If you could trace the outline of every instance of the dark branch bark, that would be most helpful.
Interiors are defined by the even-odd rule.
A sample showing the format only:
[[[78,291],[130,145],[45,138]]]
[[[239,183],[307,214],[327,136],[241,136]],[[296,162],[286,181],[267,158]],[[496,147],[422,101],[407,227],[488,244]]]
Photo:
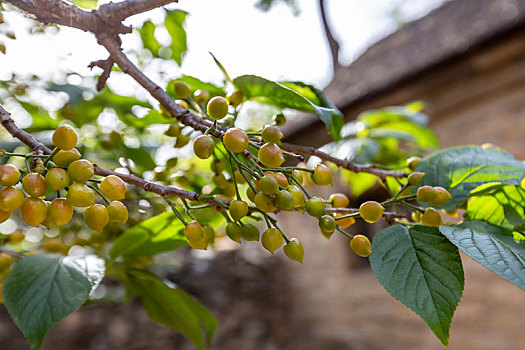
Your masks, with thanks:
[[[112,32],[118,34],[131,33],[131,28],[124,26],[121,22],[131,16],[157,8],[171,3],[178,2],[178,0],[128,0],[116,3],[111,2],[103,5],[97,10],[87,11],[75,6],[60,0],[5,0],[8,2],[35,17],[35,19],[45,24],[58,24],[75,28],[91,32],[95,34]]]
[[[171,3],[177,3],[179,0],[128,0],[112,4],[112,2],[100,6],[99,12],[104,21],[111,23],[118,23],[131,16],[158,8]]]
[[[331,52],[334,73],[339,66],[339,57],[338,59],[339,54],[340,46],[338,42],[333,35],[329,25],[325,9],[325,0],[319,0],[320,11],[326,38],[329,44]]]
[[[95,32],[97,31],[97,17],[91,12],[82,10],[76,6],[73,6],[60,0],[5,0],[28,14],[34,16],[35,19],[45,24],[59,24],[79,29],[86,31]]]

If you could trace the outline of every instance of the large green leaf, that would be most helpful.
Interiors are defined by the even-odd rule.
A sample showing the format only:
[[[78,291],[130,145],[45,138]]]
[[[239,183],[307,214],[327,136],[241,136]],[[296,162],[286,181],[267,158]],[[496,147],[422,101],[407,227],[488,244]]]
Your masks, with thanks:
[[[525,215],[524,211],[525,203],[525,191],[519,186],[507,185],[500,187],[494,191],[486,193],[482,195],[472,197],[468,202],[465,218],[471,220],[485,221],[509,229],[521,224],[525,221]]]
[[[329,133],[331,133],[334,139],[339,139],[340,132],[343,122],[342,115],[338,113],[332,108],[324,107],[317,105],[295,90],[280,83],[269,80],[253,75],[246,75],[235,78],[233,82],[236,87],[243,92],[246,99],[253,99],[265,103],[272,104],[284,108],[290,108],[302,111],[316,113],[325,124]]]
[[[194,299],[179,288],[174,289],[170,288],[160,280],[157,276],[146,270],[133,269],[127,272],[126,284],[141,300],[144,307],[149,317],[154,321],[175,330],[179,331],[194,343],[198,349],[205,349],[204,335],[200,325],[204,327],[207,341],[209,342],[216,328],[217,323],[213,315]]]
[[[146,220],[139,224],[128,229],[115,241],[110,253],[110,257],[114,259],[120,256],[125,256],[129,257],[136,256],[150,256],[162,252],[173,250],[188,244],[182,232],[184,226],[175,216],[172,212],[166,212]]]
[[[172,58],[176,61],[179,66],[182,64],[182,60],[187,50],[186,33],[184,28],[184,24],[187,12],[179,10],[176,10],[167,12],[164,24],[167,30],[171,37],[171,42]]]
[[[518,185],[525,174],[525,165],[506,152],[494,149],[484,149],[478,146],[463,146],[444,150],[424,159],[415,171],[426,173],[420,185],[440,186],[446,188],[453,197],[440,208],[450,210],[458,208],[469,196],[472,190],[487,182],[499,182],[503,184]]]
[[[489,223],[478,221],[468,221],[456,226],[442,226],[438,229],[454,244],[473,259],[498,275],[521,288],[525,290],[525,242],[516,240],[513,231]]]
[[[379,281],[390,294],[418,314],[427,324],[444,345],[448,345],[450,325],[455,310],[461,298],[464,286],[464,275],[460,256],[457,248],[438,232],[437,228],[425,226],[415,226],[409,229],[401,225],[396,225],[381,231],[374,237],[370,259],[371,266]]]
[[[30,342],[32,349],[38,349],[46,332],[65,317],[77,309],[87,300],[90,293],[100,282],[104,275],[104,261],[93,256],[83,257],[67,257],[50,254],[43,254],[25,258],[16,264],[4,284],[2,291],[6,307],[15,323]]]
[[[152,56],[158,57],[158,53],[161,46],[157,40],[154,35],[156,27],[152,22],[148,20],[144,23],[139,31],[144,47],[150,51],[154,55]]]

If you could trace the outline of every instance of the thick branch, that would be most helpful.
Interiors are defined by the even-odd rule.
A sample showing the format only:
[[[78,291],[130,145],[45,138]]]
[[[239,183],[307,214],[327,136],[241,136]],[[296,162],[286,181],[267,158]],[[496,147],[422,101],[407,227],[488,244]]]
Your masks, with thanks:
[[[99,13],[104,20],[109,23],[118,23],[129,17],[139,13],[143,13],[168,4],[178,2],[178,0],[128,0],[112,4],[112,2],[100,6]]]
[[[85,31],[96,32],[97,30],[97,17],[91,12],[83,10],[77,7],[59,0],[40,0],[36,2],[33,0],[5,0],[27,13],[34,16],[39,21],[45,24],[54,23],[80,29]]]
[[[178,2],[178,0],[128,0],[116,3],[111,2],[103,5],[97,10],[87,11],[61,0],[5,0],[8,2],[35,17],[35,19],[45,24],[53,23],[71,27],[91,32],[95,34],[113,32],[118,34],[131,33],[131,28],[124,26],[121,22],[131,16],[157,8],[171,3]]]

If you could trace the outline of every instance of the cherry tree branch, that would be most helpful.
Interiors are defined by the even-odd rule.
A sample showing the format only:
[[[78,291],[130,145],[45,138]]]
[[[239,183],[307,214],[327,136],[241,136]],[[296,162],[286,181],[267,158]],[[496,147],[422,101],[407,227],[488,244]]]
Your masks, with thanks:
[[[196,201],[208,203],[215,207],[220,207],[220,204],[227,204],[227,202],[219,201],[209,196],[204,196],[192,191],[188,191],[169,186],[164,186],[151,182],[145,180],[138,177],[104,169],[94,164],[95,175],[104,176],[114,175],[119,177],[125,182],[141,188],[149,192],[155,193],[163,197],[170,197],[174,196],[192,201]],[[30,134],[18,128],[8,112],[0,105],[0,124],[14,137],[21,141],[36,153],[46,155],[51,154],[51,150],[35,138]]]
[[[95,34],[106,32],[113,32],[119,34],[130,33],[131,29],[120,22],[131,16],[157,8],[168,4],[178,2],[178,0],[128,0],[116,3],[111,2],[103,5],[97,10],[86,11],[76,6],[61,0],[5,0],[33,17],[37,20],[45,24],[58,24],[75,28],[91,32]]]
[[[313,147],[307,146],[302,146],[283,142],[281,146],[284,149],[300,155],[309,156],[316,156],[325,161],[331,162],[342,168],[355,172],[361,172],[373,174],[384,180],[387,177],[403,178],[408,176],[409,174],[405,172],[380,169],[373,167],[373,165],[364,165],[356,164],[347,160],[334,157]]]
[[[51,150],[31,135],[22,130],[16,126],[13,119],[10,117],[10,113],[8,112],[0,105],[0,124],[14,137],[21,141],[25,144],[37,154],[50,154]]]
[[[125,182],[143,189],[144,191],[155,193],[163,197],[177,197],[186,199],[191,201],[195,201],[207,203],[216,208],[223,206],[229,206],[229,202],[216,199],[210,196],[204,196],[192,191],[188,191],[170,186],[165,186],[150,182],[138,177],[109,170],[100,167],[94,163],[94,171],[95,175],[104,176],[114,175],[120,178]],[[19,140],[32,149],[35,153],[44,155],[51,154],[51,150],[35,138],[30,134],[20,129],[15,123],[8,112],[0,104],[0,123],[11,135]],[[358,213],[360,209],[354,208],[326,208],[324,212],[331,213],[337,213],[335,212],[350,214]],[[383,216],[387,220],[391,221],[396,218],[406,218],[407,215],[393,212],[383,212]]]
[[[107,79],[109,62],[114,61],[125,73],[129,75],[151,94],[171,115],[185,125],[189,126],[198,131],[204,132],[212,127],[212,123],[194,115],[191,111],[176,104],[169,94],[151,80],[134,65],[122,51],[118,34],[123,32],[116,30],[104,30],[104,26],[115,29],[120,23],[110,22],[125,18],[131,15],[173,2],[168,0],[129,0],[114,4],[112,3],[101,6],[100,10],[88,12],[79,9],[75,6],[59,0],[42,0],[43,6],[35,6],[31,0],[6,0],[11,3],[18,6],[25,11],[34,14],[38,19],[45,17],[51,22],[91,31],[97,35],[99,43],[108,50],[110,57],[103,63],[99,61],[92,64],[102,66],[104,70],[102,79]],[[323,160],[328,161],[348,170],[373,174],[383,179],[389,176],[399,178],[409,176],[404,172],[377,169],[372,165],[360,165],[334,157],[315,148],[283,143],[282,150],[304,156],[317,156]],[[220,127],[214,131],[213,135],[220,138],[224,135],[225,129]],[[65,14],[68,8],[73,15],[74,19],[70,24],[65,20],[71,17]],[[259,162],[256,157],[245,151],[244,155]],[[57,11],[53,11],[53,6],[57,6]]]
[[[109,23],[118,23],[131,16],[158,8],[171,3],[177,3],[179,0],[127,0],[122,2],[114,3],[111,2],[100,6],[99,13],[104,20]]]
[[[359,213],[359,209],[357,208],[325,208],[325,213],[333,213],[350,214],[354,214]],[[406,218],[409,216],[406,214],[394,212],[388,212],[386,211],[382,213],[382,217],[383,217],[387,220],[392,220],[398,218]]]

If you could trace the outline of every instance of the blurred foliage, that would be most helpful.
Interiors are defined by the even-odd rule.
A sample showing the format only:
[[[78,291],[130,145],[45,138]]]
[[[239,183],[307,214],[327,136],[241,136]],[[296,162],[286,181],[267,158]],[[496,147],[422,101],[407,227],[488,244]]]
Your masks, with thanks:
[[[355,120],[344,125],[341,131],[341,139],[330,143],[320,149],[338,158],[345,159],[358,164],[374,164],[388,168],[404,168],[406,164],[406,159],[411,156],[419,156],[430,153],[439,147],[439,142],[432,130],[427,127],[429,117],[422,113],[423,106],[422,102],[415,102],[402,106],[395,106],[374,110],[366,111],[359,115]],[[389,193],[395,193],[399,188],[400,184],[390,180],[386,185],[377,177],[371,174],[363,173],[356,173],[344,170],[341,175],[348,182],[352,196],[357,197],[378,184],[388,187]]]
[[[255,5],[256,7],[263,11],[268,11],[274,6],[279,3],[283,3],[287,5],[292,11],[294,15],[298,15],[300,13],[300,9],[297,4],[297,0],[258,0],[256,4]]]

